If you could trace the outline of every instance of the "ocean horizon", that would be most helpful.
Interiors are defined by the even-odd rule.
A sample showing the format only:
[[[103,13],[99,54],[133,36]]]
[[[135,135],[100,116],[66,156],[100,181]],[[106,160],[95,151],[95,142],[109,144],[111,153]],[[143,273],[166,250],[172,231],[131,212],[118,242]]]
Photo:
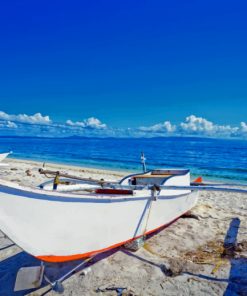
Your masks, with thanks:
[[[94,168],[137,172],[143,169],[140,159],[141,152],[145,153],[147,169],[160,168],[189,168],[193,177],[202,176],[207,180],[216,180],[238,182],[244,183],[247,179],[247,141],[243,140],[229,139],[220,139],[189,137],[166,137],[144,138],[96,138],[78,137],[56,138],[22,137],[0,137],[0,152],[13,151],[13,153],[8,157],[13,158],[31,160],[43,162],[50,162]]]

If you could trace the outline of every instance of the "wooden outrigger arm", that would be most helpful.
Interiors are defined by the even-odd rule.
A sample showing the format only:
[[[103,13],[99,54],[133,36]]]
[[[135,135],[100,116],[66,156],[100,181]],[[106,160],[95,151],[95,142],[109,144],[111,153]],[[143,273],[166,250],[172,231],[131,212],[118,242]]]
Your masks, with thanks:
[[[57,175],[59,175],[59,177],[64,177],[70,179],[74,179],[83,181],[88,183],[100,185],[114,184],[118,184],[118,182],[108,181],[102,180],[104,179],[99,180],[90,178],[83,178],[78,176],[72,175],[66,173],[62,173],[58,171],[44,170],[41,168],[40,167],[39,172],[40,174],[56,176]]]
[[[246,189],[236,188],[219,187],[209,186],[202,186],[198,185],[200,186],[161,186],[159,187],[163,190],[184,190],[201,191],[219,191],[228,192],[239,193],[243,193],[247,194],[247,190]]]
[[[236,188],[218,187],[210,186],[176,186],[166,185],[168,186],[162,185],[158,186],[158,185],[120,185],[122,184],[115,185],[113,183],[111,187],[117,189],[121,189],[138,190],[142,190],[144,189],[160,191],[161,190],[182,190],[201,191],[216,191],[225,192],[242,193],[247,194],[247,190],[246,189]],[[240,186],[242,185],[237,185]]]
[[[215,186],[220,187],[225,186],[240,187],[247,187],[247,185],[246,184],[242,184],[226,183],[213,183],[199,182],[201,183],[195,182],[191,182],[191,186],[213,186],[213,187]]]

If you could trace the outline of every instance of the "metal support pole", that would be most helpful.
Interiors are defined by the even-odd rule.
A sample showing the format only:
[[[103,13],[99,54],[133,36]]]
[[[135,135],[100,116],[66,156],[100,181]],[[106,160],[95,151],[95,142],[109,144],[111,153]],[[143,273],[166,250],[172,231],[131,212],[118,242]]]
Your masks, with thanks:
[[[82,262],[73,268],[65,274],[58,279],[52,282],[53,281],[50,281],[48,277],[44,274],[44,278],[51,286],[52,290],[53,290],[59,293],[63,293],[64,289],[62,283],[66,278],[72,274],[77,270],[85,265],[95,257],[97,255],[94,255],[94,256],[87,259]],[[43,264],[45,263],[41,262],[42,265],[45,265]]]

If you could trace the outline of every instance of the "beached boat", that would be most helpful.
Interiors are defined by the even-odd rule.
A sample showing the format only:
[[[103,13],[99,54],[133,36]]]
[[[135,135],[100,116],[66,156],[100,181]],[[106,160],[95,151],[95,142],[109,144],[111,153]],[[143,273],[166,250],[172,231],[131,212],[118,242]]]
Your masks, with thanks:
[[[154,170],[144,173],[129,175],[113,186],[108,185],[102,188],[96,188],[92,193],[84,192],[78,194],[53,191],[46,191],[39,189],[32,189],[4,181],[0,181],[0,229],[14,242],[30,254],[44,261],[53,262],[59,262],[88,257],[93,255],[121,245],[155,231],[169,224],[194,207],[197,201],[198,192],[193,192],[185,187],[190,185],[190,170],[169,170],[163,169],[161,170]],[[160,189],[165,186],[186,186],[180,190]]]
[[[9,152],[5,153],[0,153],[0,169],[2,167],[6,167],[10,165],[7,163],[2,163],[3,160],[8,157],[8,155],[12,153],[13,152]]]
[[[12,153],[10,152],[6,152],[8,153],[0,153],[0,162],[4,160],[6,158],[7,158],[8,155]]]

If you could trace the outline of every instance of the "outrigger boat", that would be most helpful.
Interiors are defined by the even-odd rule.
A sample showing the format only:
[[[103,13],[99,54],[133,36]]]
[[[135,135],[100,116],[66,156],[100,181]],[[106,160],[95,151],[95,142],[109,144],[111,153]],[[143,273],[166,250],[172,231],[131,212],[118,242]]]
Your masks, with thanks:
[[[96,253],[106,251],[153,232],[169,224],[194,207],[197,201],[198,193],[186,188],[179,190],[172,190],[160,189],[165,186],[190,186],[190,170],[171,170],[163,169],[161,170],[153,170],[145,173],[128,175],[117,183],[101,183],[101,188],[96,188],[93,192],[67,193],[52,191],[50,192],[38,189],[32,189],[5,181],[0,181],[0,229],[15,243],[28,253],[43,261],[54,262],[68,261],[91,256]]]
[[[158,230],[174,221],[187,212],[196,205],[199,190],[205,190],[239,192],[247,193],[247,190],[242,189],[217,187],[190,185],[190,171],[186,169],[160,169],[127,176],[118,182],[99,181],[91,179],[83,179],[87,182],[95,183],[96,188],[78,193],[68,192],[47,191],[39,189],[32,189],[5,181],[0,181],[0,229],[14,242],[28,253],[43,261],[54,262],[60,262],[89,257],[93,255],[127,243]],[[41,170],[41,173],[48,173]]]
[[[203,183],[201,177],[190,183],[190,171],[186,169],[154,169],[146,172],[145,159],[143,154],[143,173],[128,175],[118,182],[112,182],[82,178],[40,169],[40,173],[55,176],[53,187],[48,183],[35,189],[29,188],[6,181],[0,181],[0,230],[26,252],[41,260],[41,267],[24,267],[19,270],[15,285],[15,291],[33,288],[37,288],[41,285],[43,278],[57,291],[62,291],[62,281],[78,269],[83,267],[92,258],[97,254],[142,238],[172,223],[196,205],[199,191],[225,191],[237,193],[247,193],[245,189],[234,188],[235,184],[211,184]],[[83,261],[60,278],[52,283],[44,273],[44,262],[61,262],[89,258]],[[59,182],[54,182],[61,176],[66,177],[61,191],[69,192],[59,192]],[[79,190],[73,186],[80,184],[80,193],[67,190]]]
[[[1,163],[4,159],[8,157],[8,155],[12,153],[11,150],[10,152],[4,153],[0,153],[0,166],[7,166],[7,164],[3,163],[5,164]]]

